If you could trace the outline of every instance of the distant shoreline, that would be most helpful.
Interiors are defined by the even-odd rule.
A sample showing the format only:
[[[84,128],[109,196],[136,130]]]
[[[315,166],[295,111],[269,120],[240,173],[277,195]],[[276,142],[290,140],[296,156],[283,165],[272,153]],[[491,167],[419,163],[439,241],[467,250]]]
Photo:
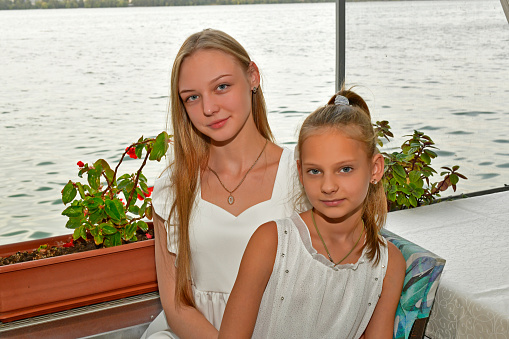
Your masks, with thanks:
[[[335,0],[0,0],[0,10],[40,9],[77,8],[102,8],[125,7],[148,7],[191,6],[220,5],[267,4],[296,3],[318,3],[335,2]],[[388,1],[414,1],[412,0],[345,0],[349,2]]]

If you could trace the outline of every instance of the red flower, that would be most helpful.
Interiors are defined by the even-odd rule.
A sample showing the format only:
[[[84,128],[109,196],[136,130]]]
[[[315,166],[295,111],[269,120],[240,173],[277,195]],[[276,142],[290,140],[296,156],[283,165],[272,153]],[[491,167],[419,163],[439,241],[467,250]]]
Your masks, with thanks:
[[[67,243],[62,246],[64,247],[73,247],[73,239],[71,238],[70,242]]]
[[[77,164],[80,168],[84,167],[84,163],[82,161],[78,161]]]
[[[135,148],[133,147],[128,147],[126,148],[127,154],[128,156],[129,154],[129,157],[133,159],[137,159],[137,157],[135,153]]]
[[[150,233],[146,233],[146,237],[149,239],[152,239],[153,237]]]
[[[138,199],[140,200],[144,200],[144,198],[145,197],[150,197],[153,191],[154,187],[148,187],[148,193],[143,192],[143,193],[144,197],[143,197],[142,196],[138,194]]]
[[[148,193],[144,193],[145,198],[146,197],[150,197],[153,191],[154,187],[148,187]]]

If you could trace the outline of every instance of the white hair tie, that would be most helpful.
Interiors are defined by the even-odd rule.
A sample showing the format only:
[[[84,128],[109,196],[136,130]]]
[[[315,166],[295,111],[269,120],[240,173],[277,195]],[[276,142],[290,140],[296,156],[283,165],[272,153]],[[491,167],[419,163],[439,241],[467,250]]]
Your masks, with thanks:
[[[334,102],[335,105],[343,105],[348,106],[350,104],[348,98],[345,97],[341,95],[336,95]]]

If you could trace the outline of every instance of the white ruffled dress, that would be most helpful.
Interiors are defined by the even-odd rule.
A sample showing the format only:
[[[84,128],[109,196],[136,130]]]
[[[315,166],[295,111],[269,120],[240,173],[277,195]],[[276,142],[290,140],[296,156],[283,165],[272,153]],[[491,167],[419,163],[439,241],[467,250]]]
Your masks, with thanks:
[[[375,267],[366,256],[366,247],[355,264],[335,265],[313,248],[309,231],[305,223],[298,214],[294,213],[289,219],[277,220],[278,246],[273,270],[261,301],[256,324],[252,338],[271,339],[304,338],[357,339],[364,333],[381,294],[388,261],[388,246],[381,247],[380,262]]]
[[[213,204],[201,199],[201,191],[198,187],[190,228],[190,239],[192,262],[192,284],[193,294],[197,307],[202,313],[214,326],[219,329],[227,301],[234,284],[245,248],[251,236],[260,225],[271,220],[289,217],[295,209],[294,198],[298,191],[298,179],[295,161],[291,150],[284,148],[279,163],[271,198],[253,206],[236,216]],[[155,182],[153,194],[153,204],[156,213],[164,219],[168,219],[171,200],[169,172],[164,172],[162,176]],[[142,338],[178,338],[169,328],[163,311],[151,324]],[[177,226],[165,224],[168,234],[168,251],[178,254],[177,244],[175,243]]]

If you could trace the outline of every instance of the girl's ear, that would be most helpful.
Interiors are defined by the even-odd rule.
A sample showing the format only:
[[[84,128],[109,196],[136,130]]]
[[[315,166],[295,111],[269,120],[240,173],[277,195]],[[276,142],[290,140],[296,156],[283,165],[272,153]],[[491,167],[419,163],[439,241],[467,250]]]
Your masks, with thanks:
[[[300,160],[296,160],[298,172],[299,180],[302,185],[303,185],[302,170],[301,164]]]
[[[253,89],[253,87],[259,87],[260,83],[260,75],[259,70],[256,64],[252,61],[251,61],[248,68],[248,79],[250,83],[250,88]]]
[[[384,156],[379,153],[373,156],[372,165],[372,171],[371,180],[375,179],[378,183],[380,181],[384,173]]]

